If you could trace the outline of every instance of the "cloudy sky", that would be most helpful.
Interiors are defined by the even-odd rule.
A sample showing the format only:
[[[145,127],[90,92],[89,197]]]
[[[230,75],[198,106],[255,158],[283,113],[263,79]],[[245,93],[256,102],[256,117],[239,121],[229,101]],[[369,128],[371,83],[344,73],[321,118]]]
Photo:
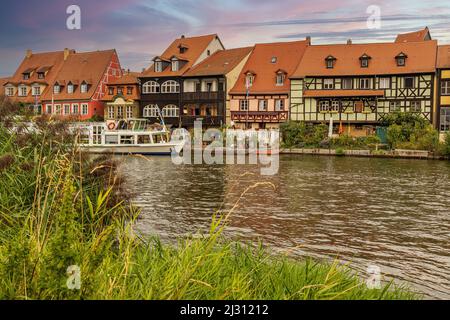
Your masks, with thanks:
[[[0,14],[0,76],[10,76],[23,58],[26,49],[31,49],[35,52],[60,50],[67,47],[82,51],[114,48],[118,51],[123,67],[138,71],[147,66],[153,56],[161,53],[173,39],[183,34],[187,36],[214,33],[218,33],[227,48],[251,45],[255,43],[301,39],[311,35],[313,44],[345,42],[350,37],[354,42],[373,41],[392,41],[397,33],[413,31],[428,26],[434,38],[443,43],[450,43],[450,1],[446,0],[332,0],[147,0],[23,0],[4,3]],[[73,3],[81,8],[81,30],[68,30],[66,26],[66,8]],[[367,27],[368,9],[373,4],[381,9],[381,29],[371,29]]]

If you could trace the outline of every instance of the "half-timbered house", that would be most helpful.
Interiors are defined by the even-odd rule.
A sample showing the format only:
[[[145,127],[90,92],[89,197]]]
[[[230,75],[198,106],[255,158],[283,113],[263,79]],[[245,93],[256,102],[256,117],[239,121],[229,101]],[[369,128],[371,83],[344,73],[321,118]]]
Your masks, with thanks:
[[[450,45],[444,45],[438,47],[437,70],[437,80],[438,78],[437,95],[437,127],[442,134],[445,133],[450,132]]]
[[[433,121],[434,105],[433,99],[435,82],[435,70],[437,42],[433,40],[412,42],[406,41],[391,43],[358,44],[314,45],[308,47],[297,69],[291,77],[291,120],[313,123],[328,123],[331,118],[335,121],[336,130],[340,129],[349,134],[356,136],[372,134],[377,124],[388,114],[394,112],[411,112],[419,114],[431,122]]]
[[[303,41],[256,44],[235,85],[230,93],[231,97],[230,108],[231,122],[233,126],[240,128],[278,128],[279,124],[288,120],[289,101],[290,89],[290,77],[295,70],[305,51],[309,43],[309,39]]]

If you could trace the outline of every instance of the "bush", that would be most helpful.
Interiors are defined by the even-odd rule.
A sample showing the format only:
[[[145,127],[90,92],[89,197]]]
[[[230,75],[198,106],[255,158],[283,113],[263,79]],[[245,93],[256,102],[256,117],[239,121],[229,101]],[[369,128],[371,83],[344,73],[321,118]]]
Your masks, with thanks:
[[[450,132],[448,132],[445,134],[444,143],[442,145],[442,151],[443,155],[448,156],[450,156]]]
[[[280,127],[281,134],[283,141],[284,147],[291,148],[309,146],[318,147],[323,140],[327,138],[328,128],[326,125],[317,125],[307,124],[303,122],[298,122],[290,121],[292,122],[283,123]]]

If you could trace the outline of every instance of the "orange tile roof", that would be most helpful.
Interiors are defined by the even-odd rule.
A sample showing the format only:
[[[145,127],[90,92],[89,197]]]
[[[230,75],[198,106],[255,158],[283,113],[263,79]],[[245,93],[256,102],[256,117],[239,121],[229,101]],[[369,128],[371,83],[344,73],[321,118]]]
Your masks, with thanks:
[[[1,90],[3,91],[0,91],[0,95],[3,95],[4,94],[3,89],[3,87],[6,83],[10,81],[11,78],[0,78],[0,90]]]
[[[247,91],[245,83],[246,73],[250,71],[255,75],[255,80],[250,90],[250,94],[255,93],[290,93],[290,84],[289,77],[295,70],[305,51],[309,44],[308,40],[304,41],[286,42],[274,43],[256,44],[236,84],[230,93],[233,94],[241,94]],[[276,85],[276,73],[279,69],[286,70],[287,76],[284,85]],[[276,62],[272,63],[272,58],[276,58]]]
[[[431,38],[428,27],[426,27],[422,30],[417,31],[398,35],[395,41],[397,43],[411,42],[415,42],[431,40]]]
[[[438,68],[450,68],[450,45],[443,45],[438,47],[437,67]]]
[[[230,72],[244,59],[253,51],[253,47],[246,47],[244,48],[238,48],[218,51],[202,62],[192,68],[184,74],[185,77],[206,76],[225,75]]]
[[[176,76],[183,75],[186,71],[190,69],[195,62],[206,49],[209,44],[216,38],[218,38],[217,34],[211,34],[211,35],[183,38],[183,37],[175,40],[172,43],[159,58],[166,61],[170,60],[173,56],[177,56],[179,59],[187,61],[187,62],[180,70],[172,72],[170,66],[166,67],[162,72],[154,72],[154,68],[153,64],[146,70],[142,74],[142,76],[147,77]],[[180,46],[187,48],[186,52],[180,53]]]
[[[384,90],[305,90],[303,94],[304,97],[343,97],[364,96],[384,96]]]
[[[437,45],[437,40],[419,42],[354,44],[314,45],[308,47],[292,78],[301,78],[311,76],[334,76],[377,75],[418,73],[431,73],[435,72]],[[406,65],[402,67],[397,66],[395,57],[402,52],[407,55]],[[369,66],[365,68],[360,67],[360,57],[365,54],[370,56]],[[336,58],[333,68],[326,68],[325,59],[330,55]]]
[[[54,94],[54,100],[86,100],[91,99],[97,88],[116,50],[106,50],[104,51],[99,51],[79,53],[73,53],[69,55],[55,79],[55,80],[50,83],[50,88],[46,91],[42,97],[43,102],[52,100],[53,87],[56,82],[60,84],[66,85],[70,82],[80,85],[84,81],[90,84],[88,92],[84,93],[81,93],[80,88],[76,88],[74,93],[71,94],[67,93],[66,87],[63,87],[60,94]]]
[[[64,60],[64,51],[55,51],[57,52],[35,53],[30,53],[30,55],[25,57],[13,76],[8,80],[12,83],[16,85],[21,84],[25,84],[29,85],[36,82],[41,83],[48,83],[53,81],[61,66]],[[38,79],[37,70],[44,68],[48,68],[48,72],[44,79]],[[23,80],[23,73],[32,70],[33,72],[28,80]]]
[[[138,84],[139,82],[138,77],[141,76],[141,73],[137,72],[124,72],[123,76],[122,77],[112,81],[108,84],[108,86],[113,85],[119,85],[124,84],[122,85],[133,84]]]

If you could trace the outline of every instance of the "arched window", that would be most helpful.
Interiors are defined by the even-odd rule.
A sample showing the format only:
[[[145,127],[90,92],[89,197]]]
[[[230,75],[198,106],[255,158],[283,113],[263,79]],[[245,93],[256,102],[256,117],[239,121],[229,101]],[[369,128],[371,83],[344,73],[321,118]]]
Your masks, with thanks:
[[[157,82],[153,81],[149,81],[143,84],[143,92],[144,94],[159,93],[160,91],[160,86]]]
[[[178,117],[179,115],[179,108],[175,105],[168,105],[163,108],[162,113],[163,117]]]
[[[159,109],[158,105],[148,105],[144,107],[143,112],[143,117],[149,118],[152,117],[158,117],[159,115]]]
[[[169,80],[169,81],[164,82],[161,87],[161,92],[164,93],[179,93],[180,89],[179,83],[173,80]]]

